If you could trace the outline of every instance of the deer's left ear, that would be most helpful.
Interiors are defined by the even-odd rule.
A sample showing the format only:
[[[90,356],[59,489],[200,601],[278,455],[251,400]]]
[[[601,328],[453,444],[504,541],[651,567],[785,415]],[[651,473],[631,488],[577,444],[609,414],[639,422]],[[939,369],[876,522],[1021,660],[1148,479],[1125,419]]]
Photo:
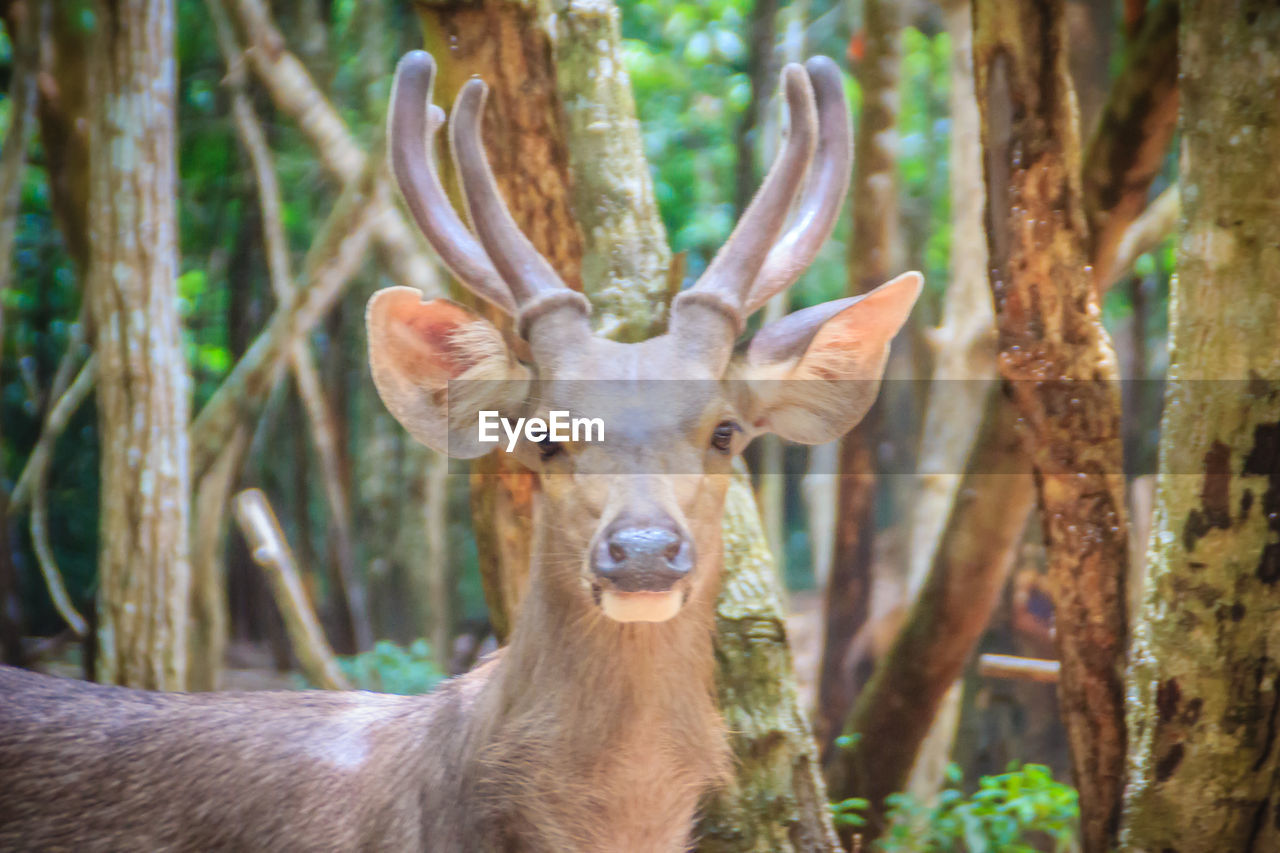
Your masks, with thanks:
[[[422,302],[422,293],[411,287],[390,287],[377,291],[370,300],[366,314],[371,370],[378,393],[393,416],[421,443],[455,458],[474,458],[488,452],[494,445],[479,442],[477,419],[479,410],[507,411],[521,403],[527,390],[529,372],[507,347],[499,330],[482,318],[443,298]]]
[[[751,426],[758,432],[772,432],[788,440],[808,444],[821,444],[841,436],[861,419],[874,401],[887,359],[889,343],[902,327],[922,288],[923,277],[915,271],[899,276],[864,295],[828,302],[794,313],[759,330],[732,373],[748,383]]]

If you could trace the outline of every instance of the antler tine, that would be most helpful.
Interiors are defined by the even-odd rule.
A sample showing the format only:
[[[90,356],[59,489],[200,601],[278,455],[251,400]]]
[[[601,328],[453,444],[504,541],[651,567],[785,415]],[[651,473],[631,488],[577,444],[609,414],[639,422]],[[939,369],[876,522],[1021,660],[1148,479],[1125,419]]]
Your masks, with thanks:
[[[739,332],[745,323],[748,292],[785,222],[792,202],[812,156],[816,134],[814,97],[808,74],[800,64],[790,63],[783,69],[782,78],[790,122],[789,135],[758,192],[728,239],[694,287],[678,296],[677,311],[681,302],[709,300],[735,322]]]
[[[516,305],[508,288],[486,252],[456,214],[441,185],[432,163],[429,142],[442,122],[443,112],[433,105],[428,111],[436,69],[435,61],[427,52],[418,50],[407,53],[397,65],[388,121],[389,152],[393,173],[414,219],[440,258],[463,285],[508,314],[515,314]]]
[[[818,119],[818,142],[806,184],[788,229],[769,252],[746,300],[744,315],[748,316],[775,295],[792,285],[812,262],[835,226],[849,186],[853,154],[851,124],[840,71],[835,62],[823,55],[808,59],[805,65],[815,94]]]
[[[518,307],[517,327],[520,334],[528,339],[530,323],[556,308],[571,306],[584,318],[590,311],[590,304],[583,295],[567,287],[549,263],[536,249],[515,223],[497,188],[481,142],[481,120],[488,89],[482,80],[474,77],[461,88],[455,102],[450,132],[451,145],[469,215],[477,235],[509,289]]]

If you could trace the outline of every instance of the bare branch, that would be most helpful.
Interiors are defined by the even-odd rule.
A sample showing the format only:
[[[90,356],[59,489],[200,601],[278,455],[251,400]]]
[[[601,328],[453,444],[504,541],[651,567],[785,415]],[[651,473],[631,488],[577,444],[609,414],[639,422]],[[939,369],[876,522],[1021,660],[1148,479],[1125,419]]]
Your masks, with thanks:
[[[1128,227],[1117,245],[1111,266],[1103,282],[1108,289],[1126,275],[1140,256],[1154,250],[1176,229],[1181,212],[1181,202],[1178,187],[1175,183],[1161,193]]]
[[[375,181],[376,159],[370,158],[361,179],[346,187],[307,255],[301,286],[296,296],[278,306],[266,326],[211,399],[205,405],[190,427],[193,474],[198,477],[208,468],[246,411],[255,411],[276,384],[293,351],[295,341],[307,334],[332,306],[359,269],[378,219],[379,205],[388,201],[390,189],[385,182]]]
[[[276,106],[293,120],[312,144],[322,165],[341,185],[347,185],[359,176],[366,159],[351,133],[300,60],[286,48],[284,39],[262,0],[214,0],[230,13],[246,40],[246,56],[255,74],[267,90]],[[428,295],[438,295],[442,289],[436,273],[438,266],[426,251],[423,241],[409,224],[396,204],[392,193],[380,191],[375,217],[378,221],[373,233],[379,260],[395,283],[418,288]],[[378,184],[390,186],[386,170],[379,169]]]
[[[352,687],[339,668],[316,617],[309,603],[291,552],[265,495],[259,489],[249,489],[240,493],[233,502],[235,516],[255,561],[262,567],[270,583],[300,665],[307,678],[325,689],[348,690]]]
[[[92,389],[96,376],[97,356],[90,355],[82,366],[72,382],[50,408],[38,439],[21,472],[10,499],[8,512],[11,516],[18,513],[36,488],[42,488],[51,460],[54,445],[65,429],[70,419]],[[64,363],[72,363],[79,344],[73,344],[64,357]]]
[[[1060,671],[1060,663],[1055,660],[1048,660],[997,654],[984,654],[979,657],[978,666],[978,674],[983,677],[1020,680],[1044,683],[1058,683]]]
[[[1084,157],[1082,173],[1083,202],[1093,248],[1092,265],[1099,280],[1113,268],[1117,246],[1132,220],[1143,210],[1152,181],[1160,172],[1177,122],[1178,102],[1178,2],[1164,0],[1144,15],[1141,30],[1129,47],[1127,65],[1114,83],[1106,105]]]
[[[74,606],[67,591],[48,538],[47,519],[47,480],[43,475],[34,479],[31,488],[31,510],[29,525],[37,562],[54,606],[77,638],[85,637],[88,629],[87,623]]]
[[[364,591],[355,576],[350,516],[334,419],[323,390],[318,371],[305,336],[299,336],[290,355],[297,390],[307,416],[320,464],[331,515],[331,527],[337,558],[337,583],[357,651],[369,648],[373,640],[366,608]],[[295,290],[282,214],[281,190],[266,136],[245,89],[245,77],[234,35],[220,3],[210,0],[207,4],[214,21],[218,44],[228,67],[227,82],[232,89],[232,109],[237,132],[249,158],[257,185],[270,282],[277,299],[283,304],[294,298]]]

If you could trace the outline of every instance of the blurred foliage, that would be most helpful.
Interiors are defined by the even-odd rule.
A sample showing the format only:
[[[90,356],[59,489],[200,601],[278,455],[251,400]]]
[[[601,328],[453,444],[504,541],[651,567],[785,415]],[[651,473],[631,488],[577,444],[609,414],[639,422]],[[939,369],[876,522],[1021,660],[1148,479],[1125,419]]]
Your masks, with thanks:
[[[407,695],[427,693],[445,677],[435,664],[432,650],[425,639],[416,639],[407,648],[388,641],[378,641],[372,650],[353,656],[340,657],[336,660],[343,673],[355,688],[377,692]]]
[[[947,784],[932,804],[924,804],[910,794],[892,794],[888,799],[887,830],[873,848],[886,853],[1029,853],[1046,850],[1062,853],[1075,849],[1079,816],[1077,792],[1070,786],[1055,780],[1047,767],[1035,764],[1010,767],[1007,773],[979,778],[977,790],[967,795],[961,788],[962,776],[959,767],[953,763],[947,769]],[[865,825],[869,803],[863,799],[853,798],[831,805],[837,825],[854,828]]]

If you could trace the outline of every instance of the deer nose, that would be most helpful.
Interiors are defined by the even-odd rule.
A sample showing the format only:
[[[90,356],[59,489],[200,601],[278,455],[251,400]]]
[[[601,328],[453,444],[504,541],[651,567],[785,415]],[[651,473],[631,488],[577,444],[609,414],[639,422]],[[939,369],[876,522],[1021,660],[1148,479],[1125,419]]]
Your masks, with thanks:
[[[689,573],[693,565],[693,546],[689,538],[673,526],[660,524],[638,524],[624,522],[611,525],[601,537],[592,555],[592,567],[597,577],[609,583],[613,589],[623,592],[659,592],[669,590]]]

